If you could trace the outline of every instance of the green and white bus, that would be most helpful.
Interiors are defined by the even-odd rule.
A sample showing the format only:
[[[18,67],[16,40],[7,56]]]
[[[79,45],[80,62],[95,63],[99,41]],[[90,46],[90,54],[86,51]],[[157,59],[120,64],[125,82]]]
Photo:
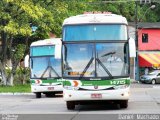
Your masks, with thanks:
[[[41,98],[41,93],[44,93],[47,97],[54,96],[55,94],[63,91],[62,81],[61,76],[62,78],[61,67],[61,39],[59,38],[54,38],[50,39],[40,40],[32,43],[30,47],[30,62],[31,76],[30,75],[31,82],[31,91],[36,94],[36,98]]]
[[[90,103],[94,101],[96,102],[111,101],[117,104],[119,104],[121,108],[127,108],[130,91],[130,79],[129,74],[130,74],[129,41],[129,37],[127,27],[128,24],[126,18],[119,15],[108,13],[96,13],[98,14],[90,13],[84,14],[70,17],[64,20],[63,25],[63,52],[62,50],[63,61],[62,76],[65,80],[63,84],[63,88],[64,100],[66,101],[66,105],[68,109],[74,109],[75,105],[82,104],[89,102]]]

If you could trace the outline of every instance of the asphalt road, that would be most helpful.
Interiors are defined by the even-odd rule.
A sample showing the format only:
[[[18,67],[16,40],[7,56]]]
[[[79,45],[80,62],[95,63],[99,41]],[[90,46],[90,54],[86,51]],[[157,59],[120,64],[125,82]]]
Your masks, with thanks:
[[[131,119],[136,119],[138,114],[147,114],[145,115],[152,114],[158,114],[159,120],[160,118],[160,85],[141,84],[135,83],[131,85],[131,94],[129,102],[129,105],[127,109],[120,109],[119,106],[115,105],[105,104],[107,105],[82,105],[76,106],[76,110],[67,110],[65,103],[62,97],[62,95],[57,95],[56,97],[52,98],[46,98],[44,95],[41,99],[37,99],[36,100],[35,95],[0,95],[0,115],[1,113],[0,119],[5,120],[4,118],[11,114],[14,115],[19,115],[19,119],[17,120],[29,120],[27,119],[34,120],[38,119],[40,120],[42,119],[49,120],[52,118],[56,120],[87,120],[100,120],[105,119],[103,120],[125,119],[123,118],[127,117],[122,115],[124,114],[130,115],[134,114],[134,116],[127,116]],[[28,115],[31,114],[33,115]],[[15,116],[10,116],[13,117]]]

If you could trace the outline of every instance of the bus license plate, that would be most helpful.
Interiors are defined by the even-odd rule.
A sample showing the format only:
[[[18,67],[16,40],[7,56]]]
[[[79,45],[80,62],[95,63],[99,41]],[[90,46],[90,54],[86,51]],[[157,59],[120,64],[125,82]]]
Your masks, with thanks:
[[[48,87],[48,90],[54,90],[54,87]]]
[[[102,98],[102,94],[91,94],[91,98]]]

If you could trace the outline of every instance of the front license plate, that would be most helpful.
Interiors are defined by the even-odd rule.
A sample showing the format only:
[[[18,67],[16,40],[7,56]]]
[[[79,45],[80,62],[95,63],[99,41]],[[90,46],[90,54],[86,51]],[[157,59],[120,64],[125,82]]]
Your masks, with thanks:
[[[54,90],[54,87],[48,87],[48,90]]]
[[[102,94],[91,94],[91,98],[102,98]]]

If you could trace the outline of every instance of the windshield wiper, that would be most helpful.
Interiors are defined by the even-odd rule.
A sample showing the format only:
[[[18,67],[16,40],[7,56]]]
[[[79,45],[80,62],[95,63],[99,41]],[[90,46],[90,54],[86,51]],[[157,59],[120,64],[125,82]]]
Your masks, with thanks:
[[[66,60],[66,64],[64,64],[64,69],[67,70],[72,70],[72,69],[69,65],[67,61]]]
[[[48,70],[50,69],[49,73],[49,77],[51,77],[51,71],[53,71],[56,75],[56,76],[60,78],[60,77],[53,67],[52,66],[48,66],[45,70],[41,76],[42,79],[43,77]]]
[[[110,78],[114,78],[113,77],[112,75],[109,71],[100,60],[99,58],[96,59],[97,61],[102,67],[109,76]]]
[[[94,59],[93,57],[92,57],[84,69],[82,73],[83,74],[81,74],[79,79],[81,79],[84,75],[92,63]]]
[[[106,56],[115,54],[117,52],[113,51],[115,52],[109,52],[101,56],[101,57],[105,57]]]
[[[102,67],[112,80],[113,77],[112,74],[110,72],[107,68],[100,60],[98,56],[98,54],[96,59],[97,61]],[[111,56],[116,53],[114,50],[113,52],[109,52],[105,54],[104,54],[100,57],[105,57],[111,55]]]
[[[51,71],[53,71],[59,79],[60,77],[53,67],[51,66],[51,62],[49,57],[48,59],[48,66],[47,67],[41,76],[42,79],[43,77],[48,70],[50,70],[49,73],[49,77],[51,77]]]

